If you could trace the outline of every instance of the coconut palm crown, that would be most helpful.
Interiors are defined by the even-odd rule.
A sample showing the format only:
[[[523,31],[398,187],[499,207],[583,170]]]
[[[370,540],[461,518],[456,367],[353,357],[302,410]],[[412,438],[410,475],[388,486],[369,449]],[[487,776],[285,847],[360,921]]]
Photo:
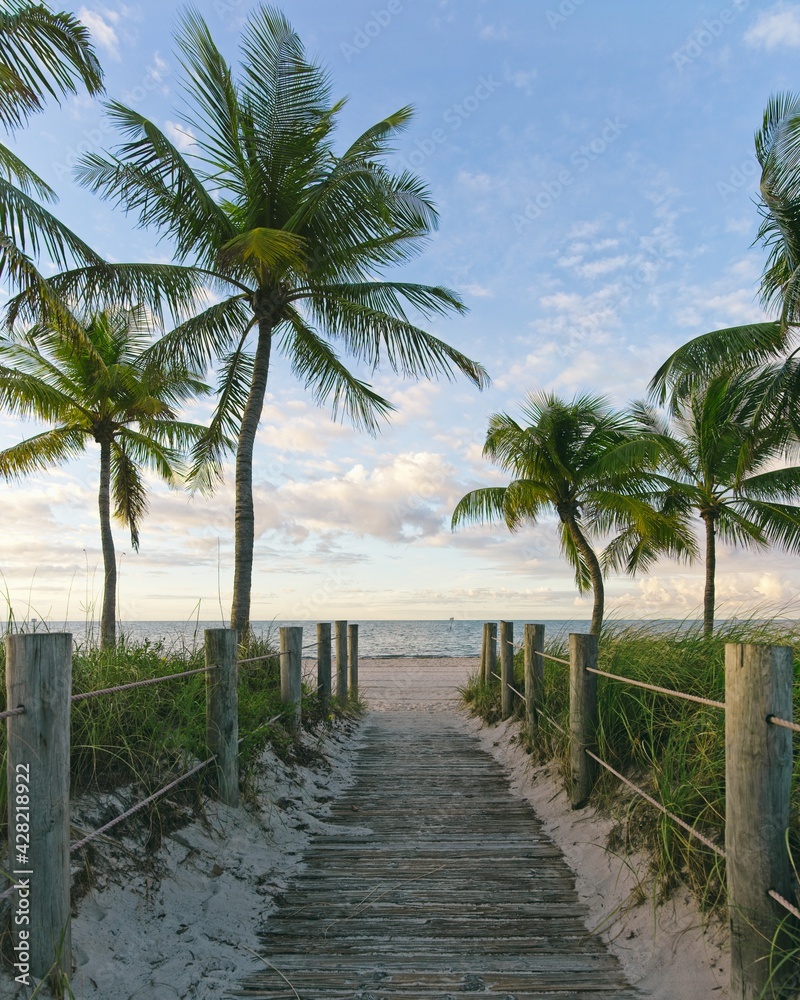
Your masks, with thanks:
[[[0,406],[14,414],[54,426],[0,452],[0,476],[12,480],[80,456],[91,441],[100,448],[99,492],[98,496],[104,569],[104,591],[101,618],[101,643],[104,648],[114,644],[116,616],[116,562],[111,523],[111,504],[116,518],[130,529],[132,547],[138,551],[140,526],[147,508],[146,469],[172,485],[183,468],[182,455],[200,438],[206,428],[177,420],[177,407],[186,400],[211,390],[180,362],[165,366],[153,353],[151,339],[143,315],[119,311],[91,315],[82,325],[84,334],[79,345],[46,327],[32,331],[27,339],[0,344]]]
[[[316,400],[372,432],[393,407],[347,368],[339,356],[342,349],[369,372],[383,362],[405,377],[433,377],[461,372],[480,388],[488,381],[483,367],[417,325],[409,309],[428,317],[464,311],[459,297],[444,287],[377,278],[388,266],[406,264],[420,253],[437,222],[437,212],[423,184],[408,172],[393,174],[381,161],[412,115],[406,107],[370,127],[340,154],[333,149],[334,130],[344,101],[332,101],[327,73],[307,58],[300,40],[280,12],[260,6],[251,13],[241,39],[241,71],[236,79],[201,17],[191,10],[183,15],[177,39],[184,73],[184,137],[173,138],[135,111],[113,101],[107,111],[125,140],[113,153],[86,156],[79,173],[81,183],[137,216],[140,227],[152,227],[172,245],[176,264],[84,267],[52,278],[50,287],[71,300],[95,303],[111,291],[118,301],[145,302],[157,316],[174,314],[182,320],[162,341],[163,356],[180,356],[195,370],[219,361],[218,404],[207,435],[195,454],[194,482],[204,486],[209,457],[221,458],[224,437],[236,434],[234,579],[231,624],[242,632],[249,628],[254,541],[253,450],[274,351],[279,351]],[[36,303],[22,296],[12,304],[8,319],[36,312]],[[211,289],[217,301],[200,310],[197,297]]]
[[[798,450],[791,427],[786,421],[764,418],[763,400],[774,380],[774,371],[768,366],[737,370],[720,370],[701,381],[694,379],[682,394],[671,398],[674,426],[653,407],[644,403],[635,404],[632,411],[645,431],[652,434],[660,449],[659,486],[652,498],[664,507],[686,517],[693,515],[702,521],[705,546],[704,632],[709,636],[713,632],[716,601],[716,569],[717,539],[753,550],[776,544],[792,552],[800,552],[800,466],[784,466]]]
[[[591,633],[598,634],[602,626],[605,599],[602,563],[633,573],[650,565],[660,551],[683,556],[693,547],[678,523],[665,517],[642,496],[651,482],[650,447],[631,416],[615,412],[604,398],[586,394],[566,401],[551,393],[530,394],[522,409],[526,422],[524,426],[505,414],[494,414],[490,419],[483,455],[514,478],[507,486],[488,487],[472,491],[459,501],[451,518],[454,528],[464,523],[504,521],[512,532],[536,523],[548,510],[557,513],[562,550],[573,567],[579,592],[593,591]],[[596,550],[594,537],[617,533],[601,557]]]

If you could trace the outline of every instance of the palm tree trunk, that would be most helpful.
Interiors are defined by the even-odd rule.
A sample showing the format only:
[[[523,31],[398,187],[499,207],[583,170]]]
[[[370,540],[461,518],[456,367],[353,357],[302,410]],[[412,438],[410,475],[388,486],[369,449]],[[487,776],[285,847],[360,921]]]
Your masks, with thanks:
[[[582,532],[575,517],[571,512],[563,516],[578,551],[584,559],[588,567],[592,583],[593,599],[593,607],[590,631],[591,635],[599,635],[602,627],[604,612],[604,584],[601,567],[596,554]]]
[[[716,535],[715,520],[711,514],[700,514],[705,523],[706,535],[705,581],[704,600],[703,629],[704,636],[712,636],[714,628],[715,602]]]
[[[111,526],[110,495],[111,463],[111,440],[100,440],[100,485],[98,498],[101,532],[101,538],[104,568],[104,581],[103,602],[101,618],[101,648],[106,649],[115,645],[117,571],[114,544]]]
[[[263,408],[269,370],[273,324],[268,320],[260,319],[258,325],[258,340],[255,357],[251,387],[245,407],[237,445],[235,485],[235,536],[234,579],[231,618],[231,628],[237,629],[241,638],[245,638],[249,632],[255,521],[252,482],[253,452],[256,435]]]

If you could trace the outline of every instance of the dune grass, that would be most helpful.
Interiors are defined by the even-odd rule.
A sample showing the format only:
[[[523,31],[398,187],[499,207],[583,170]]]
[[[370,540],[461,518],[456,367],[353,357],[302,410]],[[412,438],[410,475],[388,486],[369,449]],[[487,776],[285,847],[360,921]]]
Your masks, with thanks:
[[[135,786],[137,799],[146,797],[208,755],[205,739],[205,676],[201,674],[73,703],[71,717],[71,797]],[[306,763],[315,755],[312,747],[295,736],[288,725],[289,713],[281,703],[278,658],[241,666],[239,676],[240,767],[247,792],[247,775],[265,746],[270,745],[282,759]],[[203,667],[203,647],[165,647],[163,643],[130,642],[123,636],[115,649],[103,651],[92,645],[73,650],[73,694],[81,693]],[[309,677],[303,686],[302,729],[306,733],[333,722],[336,717],[358,709],[354,704],[344,712],[334,704],[322,704],[316,693],[316,679]],[[0,723],[0,840],[6,836],[7,824],[5,757],[5,725]],[[262,656],[276,653],[269,640],[253,639],[241,656]],[[186,782],[184,797],[202,792],[208,779],[207,771]],[[150,826],[160,827],[158,801],[148,811]],[[5,653],[0,643],[0,675],[4,675]],[[5,707],[5,685],[0,689],[0,711]]]
[[[597,733],[598,755],[720,846],[724,841],[725,792],[724,713],[717,709],[638,689],[602,677],[598,679],[599,728]],[[686,625],[669,632],[654,631],[647,624],[631,629],[613,625],[602,634],[599,645],[599,669],[661,686],[724,701],[724,647],[726,642],[759,642],[800,647],[800,626],[782,621],[746,621],[723,624],[711,639],[704,638],[699,629]],[[647,849],[660,893],[667,893],[679,878],[689,885],[705,911],[719,911],[725,902],[724,860],[606,772],[602,770],[591,800],[620,818],[613,849]],[[566,730],[568,723],[568,667],[545,659],[545,712]],[[471,712],[492,724],[500,719],[499,681],[487,687],[474,677],[463,691],[464,700]],[[537,744],[527,746],[536,764],[556,757],[565,780],[568,774],[568,738],[543,720]],[[800,858],[800,753],[795,753],[795,780],[789,840],[793,858]],[[800,659],[795,655],[795,717],[800,719]],[[568,658],[566,644],[547,644],[547,653]],[[515,658],[516,687],[524,683],[521,651]],[[518,702],[515,711],[522,717],[522,705]]]

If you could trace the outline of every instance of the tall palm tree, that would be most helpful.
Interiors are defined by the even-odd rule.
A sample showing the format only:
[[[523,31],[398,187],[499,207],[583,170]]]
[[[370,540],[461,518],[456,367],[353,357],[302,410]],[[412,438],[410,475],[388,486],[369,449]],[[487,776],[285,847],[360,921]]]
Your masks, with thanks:
[[[25,124],[30,115],[43,109],[45,98],[56,99],[76,92],[81,84],[93,95],[101,93],[103,75],[85,26],[72,13],[51,11],[47,5],[19,0],[1,0],[0,5],[0,125],[10,132]],[[0,143],[0,279],[5,278],[15,291],[25,291],[49,304],[53,313],[62,312],[37,268],[36,259],[43,251],[57,267],[68,267],[75,263],[99,265],[102,261],[87,244],[43,207],[42,202],[51,203],[57,200],[54,191],[4,144]]]
[[[494,414],[490,419],[483,455],[515,478],[507,486],[482,488],[468,493],[459,501],[452,516],[453,529],[463,523],[504,521],[512,532],[533,524],[547,511],[557,512],[562,550],[573,567],[579,592],[593,592],[591,633],[600,634],[604,611],[603,559],[593,544],[593,537],[619,531],[604,561],[610,566],[622,566],[631,573],[650,564],[660,550],[683,555],[688,544],[676,524],[659,514],[641,495],[651,481],[648,447],[632,417],[613,411],[605,398],[583,394],[567,402],[552,394],[531,394],[521,409],[527,421],[523,427],[507,414]]]
[[[241,70],[238,80],[216,46],[204,21],[194,12],[184,13],[177,39],[184,71],[185,129],[194,146],[180,150],[155,123],[115,101],[107,106],[110,117],[126,140],[113,154],[87,156],[79,173],[81,183],[137,216],[140,227],[153,227],[173,245],[176,264],[87,267],[51,279],[52,290],[72,300],[94,303],[111,289],[117,301],[145,302],[157,315],[189,316],[162,340],[161,352],[181,356],[196,370],[220,359],[219,401],[207,435],[196,453],[195,482],[202,482],[209,456],[219,457],[224,436],[236,433],[235,558],[231,626],[245,632],[249,625],[254,536],[253,450],[274,348],[283,353],[318,402],[329,401],[355,423],[373,431],[392,406],[341,362],[339,347],[373,371],[383,360],[403,376],[432,377],[462,372],[480,388],[488,381],[484,369],[453,347],[420,328],[409,314],[408,307],[427,317],[464,311],[459,297],[443,287],[376,279],[387,267],[406,263],[420,252],[437,223],[437,212],[424,185],[410,173],[393,174],[383,162],[395,136],[407,126],[412,112],[406,107],[367,129],[341,155],[334,150],[333,133],[344,101],[332,101],[327,73],[307,58],[301,42],[279,11],[258,7],[249,17],[241,40]],[[22,295],[12,306],[9,317],[35,312],[36,302]],[[219,301],[198,312],[197,298],[210,287]]]
[[[210,389],[182,364],[163,365],[156,356],[142,315],[118,311],[92,315],[83,326],[84,334],[80,345],[45,327],[32,332],[29,338],[0,345],[0,405],[12,413],[56,425],[0,452],[0,475],[12,480],[81,455],[91,440],[100,446],[100,461],[98,498],[104,568],[104,589],[101,622],[101,643],[104,648],[114,645],[116,622],[116,562],[111,523],[112,499],[115,517],[130,530],[132,546],[138,551],[140,525],[147,508],[147,492],[143,472],[147,468],[172,485],[182,466],[181,456],[206,430],[201,426],[177,420],[176,405]]]
[[[704,634],[713,633],[716,598],[716,551],[718,538],[731,544],[759,550],[774,543],[794,552],[800,551],[800,506],[792,502],[800,499],[800,466],[774,468],[777,462],[785,461],[796,449],[790,428],[782,421],[763,421],[758,415],[763,405],[763,398],[773,376],[770,370],[752,368],[741,371],[719,371],[699,383],[695,378],[683,394],[672,398],[675,431],[658,411],[645,403],[634,404],[633,414],[659,444],[662,465],[653,499],[661,502],[666,509],[687,516],[693,512],[703,521],[705,540],[705,582],[703,616]]]

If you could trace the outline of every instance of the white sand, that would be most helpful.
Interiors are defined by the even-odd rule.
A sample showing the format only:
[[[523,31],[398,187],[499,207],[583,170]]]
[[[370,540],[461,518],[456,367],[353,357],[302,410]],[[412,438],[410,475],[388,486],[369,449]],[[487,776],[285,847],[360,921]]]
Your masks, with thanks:
[[[323,747],[331,761],[330,767],[288,768],[267,751],[256,782],[258,804],[229,809],[210,802],[206,807],[206,823],[194,821],[166,837],[150,871],[141,870],[142,846],[132,839],[101,843],[97,851],[109,862],[98,865],[97,884],[81,901],[73,925],[73,947],[78,968],[73,980],[76,999],[127,1000],[209,1000],[236,986],[246,974],[260,967],[258,933],[273,907],[273,900],[299,868],[310,833],[326,828],[327,801],[350,784],[353,753],[359,742],[357,727],[353,733],[330,736]],[[727,997],[727,963],[685,890],[664,906],[632,902],[648,894],[645,858],[617,858],[604,848],[612,822],[590,809],[573,812],[552,767],[532,770],[527,756],[512,742],[513,724],[487,729],[457,711],[458,689],[478,666],[478,658],[414,659],[363,659],[360,663],[360,693],[372,710],[445,711],[477,733],[482,743],[509,771],[514,791],[531,802],[549,836],[560,846],[576,875],[577,888],[590,913],[590,929],[597,929],[622,961],[630,979],[655,1000],[704,1000]],[[21,1000],[30,994],[0,972],[0,996]]]

